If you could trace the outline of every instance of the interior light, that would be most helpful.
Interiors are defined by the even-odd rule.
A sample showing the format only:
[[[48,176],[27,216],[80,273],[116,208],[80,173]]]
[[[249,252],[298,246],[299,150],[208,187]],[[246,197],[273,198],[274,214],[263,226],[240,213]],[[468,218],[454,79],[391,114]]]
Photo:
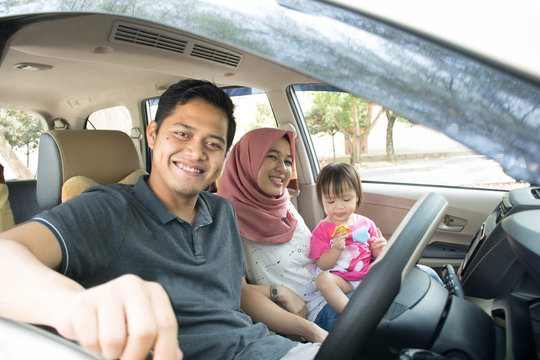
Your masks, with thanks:
[[[15,68],[21,70],[33,71],[44,70],[48,70],[52,68],[52,66],[50,65],[34,63],[19,63],[14,65]]]

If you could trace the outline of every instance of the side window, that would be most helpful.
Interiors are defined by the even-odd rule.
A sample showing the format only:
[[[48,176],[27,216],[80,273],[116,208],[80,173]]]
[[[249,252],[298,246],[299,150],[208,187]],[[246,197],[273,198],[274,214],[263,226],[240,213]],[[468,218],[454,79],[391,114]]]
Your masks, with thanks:
[[[311,136],[317,159],[321,167],[333,162],[349,162],[357,168],[363,180],[402,183],[500,189],[508,189],[529,184],[518,183],[504,172],[497,162],[477,153],[439,132],[415,123],[380,105],[328,86],[314,85],[298,85],[291,88],[297,99]]]
[[[39,138],[44,129],[42,122],[36,115],[25,111],[0,109],[0,162],[4,168],[4,176],[6,180],[17,180],[34,179],[37,167]]]
[[[131,136],[131,130],[133,126],[131,116],[128,110],[125,106],[118,106],[99,110],[91,114],[88,118],[85,127],[92,130],[102,129],[111,130],[120,130]]]

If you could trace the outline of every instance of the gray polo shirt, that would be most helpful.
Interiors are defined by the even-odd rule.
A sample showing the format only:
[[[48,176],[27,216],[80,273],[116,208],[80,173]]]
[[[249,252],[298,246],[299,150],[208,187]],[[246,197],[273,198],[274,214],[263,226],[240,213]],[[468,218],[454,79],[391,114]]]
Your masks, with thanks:
[[[125,274],[135,274],[146,280],[158,282],[166,289],[177,316],[179,327],[179,342],[186,359],[278,359],[297,343],[280,336],[269,336],[267,328],[261,323],[253,325],[250,318],[240,310],[241,279],[243,272],[242,249],[233,206],[228,200],[213,194],[201,193],[197,201],[197,215],[193,226],[172,214],[155,196],[146,183],[146,177],[141,177],[134,186],[118,184],[92,187],[82,194],[51,210],[42,213],[33,219],[46,225],[56,235],[63,252],[62,273],[80,283],[86,288],[101,284]]]

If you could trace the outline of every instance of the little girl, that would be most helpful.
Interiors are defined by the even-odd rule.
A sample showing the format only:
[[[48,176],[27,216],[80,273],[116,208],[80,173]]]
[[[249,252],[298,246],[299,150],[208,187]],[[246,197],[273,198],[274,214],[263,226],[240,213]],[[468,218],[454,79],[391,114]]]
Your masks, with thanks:
[[[326,218],[319,223],[312,233],[311,244],[311,255],[318,265],[318,275],[316,279],[316,285],[329,304],[336,312],[341,313],[347,304],[349,300],[345,294],[355,290],[366,274],[373,259],[379,255],[386,242],[380,231],[372,220],[354,213],[361,200],[361,182],[358,174],[352,165],[341,163],[333,163],[324,167],[319,174],[316,184],[317,196],[325,211]]]

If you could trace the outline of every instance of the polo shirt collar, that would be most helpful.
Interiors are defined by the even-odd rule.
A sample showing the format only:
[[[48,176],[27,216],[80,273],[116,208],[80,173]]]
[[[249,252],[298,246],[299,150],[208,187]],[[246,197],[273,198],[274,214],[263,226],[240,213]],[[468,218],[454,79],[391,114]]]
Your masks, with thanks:
[[[175,219],[181,222],[186,222],[172,213],[171,213],[159,199],[155,195],[148,185],[147,182],[149,175],[145,175],[140,177],[134,187],[134,192],[137,197],[146,208],[159,219],[162,224],[165,224]],[[205,194],[201,193],[199,195],[196,203],[197,213],[194,225],[195,229],[202,226],[207,225],[213,222],[207,202],[204,200]]]

